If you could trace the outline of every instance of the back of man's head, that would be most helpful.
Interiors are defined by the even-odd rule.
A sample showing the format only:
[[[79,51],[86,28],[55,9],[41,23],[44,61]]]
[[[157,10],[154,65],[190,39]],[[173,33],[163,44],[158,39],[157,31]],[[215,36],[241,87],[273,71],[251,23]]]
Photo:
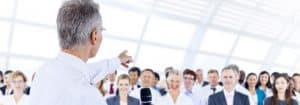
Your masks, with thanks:
[[[61,48],[64,49],[77,49],[81,46],[86,44],[91,37],[91,32],[96,29],[98,30],[103,27],[102,26],[102,21],[101,16],[99,12],[99,8],[98,5],[91,0],[71,0],[64,2],[64,3],[59,10],[56,22],[57,22],[57,26],[59,38],[59,43]]]

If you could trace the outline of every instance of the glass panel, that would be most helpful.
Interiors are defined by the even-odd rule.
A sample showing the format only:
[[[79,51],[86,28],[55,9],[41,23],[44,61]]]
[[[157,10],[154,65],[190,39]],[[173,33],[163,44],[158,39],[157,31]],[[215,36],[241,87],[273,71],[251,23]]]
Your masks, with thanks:
[[[0,52],[6,52],[8,47],[9,37],[10,31],[11,27],[10,29],[10,24],[7,22],[0,21]]]
[[[200,68],[204,70],[206,72],[210,69],[216,69],[220,71],[224,66],[226,61],[226,59],[227,58],[213,55],[198,54],[195,61],[194,66],[194,68]]]
[[[19,0],[18,2],[17,15],[17,19],[25,20],[27,21],[36,22],[44,24],[55,25],[56,23],[56,19],[58,11],[59,8],[62,2],[62,0],[25,0]]]
[[[186,47],[189,43],[191,39],[194,34],[195,30],[195,25],[190,24],[172,20],[170,19],[163,18],[157,17],[152,17],[150,20],[149,24],[144,37],[144,40],[160,43],[165,44],[178,46],[182,47]]]
[[[236,40],[237,37],[238,36],[232,33],[221,31],[213,29],[208,29],[201,44],[200,50],[206,51],[209,52],[221,54],[228,55],[230,53],[230,49],[231,50],[235,40]]]
[[[0,17],[11,17],[13,13],[14,4],[15,0],[0,0]]]
[[[289,47],[284,47],[279,54],[279,55],[275,61],[276,64],[279,64],[287,66],[293,66],[293,64],[295,64],[300,55],[300,50],[298,49],[293,48]]]
[[[262,61],[262,59],[263,61],[268,53],[270,46],[271,48],[271,43],[260,39],[258,39],[247,37],[240,37],[240,38],[237,44],[235,50],[234,48],[233,56],[249,59]]]
[[[142,68],[151,68],[156,71],[164,71],[165,68],[171,66],[177,68],[179,68],[181,65],[183,60],[184,54],[184,53],[185,52],[172,49],[160,47],[148,45],[142,45],[138,58],[136,62],[136,65]]]
[[[16,24],[15,26],[15,30],[13,38],[12,49],[12,53],[21,54],[25,54],[35,56],[45,57],[50,58],[56,56],[59,51],[59,46],[57,32],[53,29],[47,29],[39,27],[29,26],[31,25]]]
[[[128,10],[123,10],[119,8],[111,7],[107,6],[103,6],[102,8],[101,6],[101,10],[103,18],[103,22],[104,26],[107,30],[107,33],[118,36],[127,37],[137,39],[140,37],[144,26],[146,17],[142,15],[132,12]]]
[[[253,63],[245,61],[235,59],[231,59],[229,64],[235,64],[239,66],[240,70],[243,70],[247,73],[253,72],[259,74],[257,73],[261,72],[261,69],[262,65],[260,64]]]

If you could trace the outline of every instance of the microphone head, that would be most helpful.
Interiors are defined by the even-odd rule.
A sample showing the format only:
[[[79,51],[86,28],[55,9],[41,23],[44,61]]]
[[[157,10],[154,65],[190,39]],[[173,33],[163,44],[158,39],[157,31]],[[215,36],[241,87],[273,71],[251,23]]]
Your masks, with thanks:
[[[151,102],[152,101],[152,97],[150,88],[142,88],[140,91],[140,96],[142,104],[144,102]]]

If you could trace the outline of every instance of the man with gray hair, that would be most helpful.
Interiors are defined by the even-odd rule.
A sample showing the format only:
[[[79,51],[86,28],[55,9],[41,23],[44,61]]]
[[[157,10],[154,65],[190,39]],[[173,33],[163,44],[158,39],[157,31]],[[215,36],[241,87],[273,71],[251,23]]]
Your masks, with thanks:
[[[106,74],[114,72],[121,64],[125,65],[131,62],[132,58],[126,55],[126,51],[121,53],[118,57],[108,60],[98,62],[91,64],[86,63],[88,60],[96,55],[102,40],[102,19],[100,14],[98,5],[90,0],[71,0],[63,3],[63,4],[59,10],[57,18],[57,26],[61,51],[56,58],[50,61],[40,68],[40,70],[36,72],[35,78],[32,83],[31,95],[29,98],[29,105],[106,105],[105,100],[101,96],[99,92],[94,85],[102,79]]]

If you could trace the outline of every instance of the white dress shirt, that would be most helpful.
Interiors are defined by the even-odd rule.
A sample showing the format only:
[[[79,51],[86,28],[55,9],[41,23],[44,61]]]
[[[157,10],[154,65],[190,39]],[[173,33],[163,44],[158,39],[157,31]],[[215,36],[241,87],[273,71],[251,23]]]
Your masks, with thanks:
[[[223,90],[223,89],[224,88],[219,85],[218,85],[215,87],[216,89],[214,93],[212,89],[211,90],[211,85],[208,85],[204,87],[200,90],[201,92],[201,105],[208,105],[208,100],[209,96],[215,93],[219,92]]]
[[[185,94],[181,92],[181,94],[180,92],[178,97],[177,95],[177,99],[175,103],[174,102],[170,94],[169,95],[169,91],[165,96],[163,96],[161,101],[160,104],[157,105],[194,105],[193,100],[189,97],[185,95]]]
[[[244,87],[242,85],[238,84],[237,84],[235,88],[235,90],[243,94],[248,96],[250,105],[256,105],[256,104],[252,98],[249,91]]]
[[[24,94],[21,98],[18,103],[16,102],[13,96],[14,95],[11,95],[3,96],[1,100],[0,98],[1,101],[2,99],[2,104],[5,105],[29,105],[28,102],[28,96]]]
[[[120,65],[120,60],[117,58],[112,59],[91,64],[88,64],[84,62],[79,58],[70,54],[64,52],[60,52],[56,58],[50,61],[40,68],[40,70],[36,72],[35,78],[32,83],[31,89],[31,93],[29,99],[29,104],[32,105],[106,105],[106,103],[99,91],[94,85],[102,79],[103,79],[105,75],[109,73],[113,73]]]
[[[159,92],[158,94],[158,91],[152,88],[150,88],[151,93],[152,97],[152,103],[155,105],[163,105],[161,104],[160,104],[161,96]],[[143,87],[133,90],[135,91],[130,92],[130,94],[129,95],[135,98],[139,99],[140,103],[141,101],[141,100],[140,96],[141,98],[140,94],[141,96],[140,91],[142,88]]]
[[[201,105],[202,101],[201,103],[202,100],[198,99],[201,97],[203,97],[201,96],[205,94],[201,93],[201,90],[197,88],[195,88],[193,87],[191,91],[187,89],[183,86],[181,88],[182,95],[183,94],[187,96],[192,99],[194,105]]]
[[[225,90],[223,91],[224,93],[227,105],[233,105],[234,103],[234,97],[235,91],[228,92]]]

